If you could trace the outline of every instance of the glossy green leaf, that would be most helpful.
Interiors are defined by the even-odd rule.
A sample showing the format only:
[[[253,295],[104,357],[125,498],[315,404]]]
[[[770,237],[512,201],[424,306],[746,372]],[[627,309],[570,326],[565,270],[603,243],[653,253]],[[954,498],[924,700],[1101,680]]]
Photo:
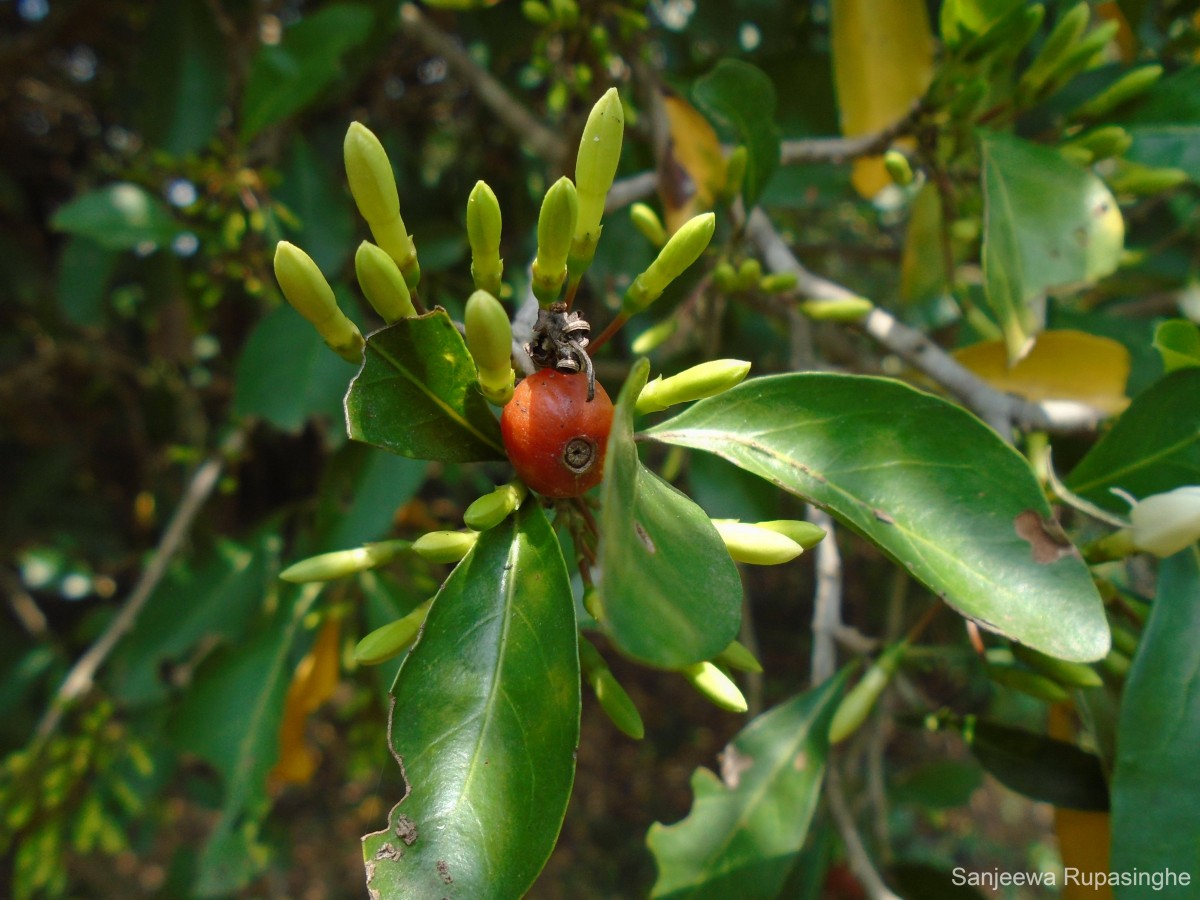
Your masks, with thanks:
[[[1026,461],[980,421],[959,407],[890,379],[829,374],[794,374],[749,380],[722,395],[702,401],[646,433],[655,440],[713,452],[822,507],[880,547],[948,604],[987,628],[1057,657],[1088,662],[1106,655],[1110,638],[1102,606],[1086,567],[1053,526],[1045,497]]]
[[[1038,734],[985,721],[973,721],[964,728],[964,735],[980,764],[998,780],[1010,789],[1033,799],[1070,809],[1101,811],[1109,809],[1108,787],[1100,758],[1073,745]]]
[[[726,58],[717,63],[713,70],[695,82],[693,98],[697,107],[719,123],[730,127],[749,151],[742,191],[747,210],[754,206],[779,163],[781,136],[775,121],[776,99],[774,84],[766,74],[752,65],[735,59]]]
[[[1195,323],[1187,319],[1172,319],[1160,323],[1156,328],[1154,338],[1154,345],[1162,357],[1165,369],[1168,373],[1183,368],[1200,367],[1200,327]]]
[[[892,802],[899,804],[916,804],[929,809],[948,809],[967,805],[974,791],[980,787],[983,781],[983,775],[979,766],[973,762],[943,759],[926,763],[919,768],[905,773],[889,787],[889,796]]]
[[[396,679],[392,744],[403,761],[410,793],[390,811],[387,828],[363,838],[364,858],[370,892],[384,898],[519,897],[529,888],[554,847],[572,787],[580,721],[580,677],[574,604],[565,565],[557,540],[538,503],[525,503],[518,514],[486,532],[450,576],[431,607],[422,636],[407,657]]]
[[[428,466],[422,462],[401,457],[359,444],[351,442],[341,448],[326,470],[320,493],[321,505],[315,528],[319,535],[310,549],[306,547],[305,552],[318,553],[350,548],[381,539],[388,534],[398,509],[410,500],[424,482]]]
[[[1125,686],[1118,728],[1117,757],[1113,780],[1112,871],[1132,870],[1190,872],[1194,883],[1200,858],[1200,819],[1196,814],[1196,799],[1200,794],[1200,767],[1196,761],[1200,742],[1200,643],[1195,639],[1200,632],[1200,554],[1194,546],[1162,562],[1156,599]],[[1153,896],[1148,891],[1119,892],[1119,896]]]
[[[168,244],[182,229],[163,203],[139,185],[127,182],[119,182],[92,191],[75,198],[57,211],[51,219],[51,227],[55,230],[87,238],[110,250],[128,250],[147,244],[157,246]]]
[[[650,369],[644,360],[635,365],[619,396],[607,450],[600,533],[600,597],[602,626],[623,652],[649,665],[676,669],[714,657],[737,636],[741,615],[742,589],[737,569],[708,516],[687,497],[652,473],[639,461],[632,431],[634,406]]]
[[[60,256],[56,292],[59,307],[69,320],[79,325],[95,326],[104,322],[104,302],[108,292],[109,282],[120,258],[119,253],[87,237],[72,237],[65,245]]]
[[[248,140],[265,128],[306,108],[343,75],[342,59],[370,36],[374,19],[372,11],[368,6],[354,3],[334,3],[306,16],[285,31],[278,45],[261,45],[252,63],[243,99],[240,135],[243,141]]]
[[[846,679],[842,674],[756,718],[736,736],[723,753],[721,777],[702,767],[690,779],[695,797],[690,815],[674,825],[653,824],[646,841],[658,864],[658,878],[651,893],[654,898],[721,900],[775,899],[788,876],[797,853],[801,850],[819,799],[827,753],[829,727]]]
[[[225,106],[228,65],[226,58],[227,44],[216,25],[211,5],[204,0],[178,0],[170,3],[153,4],[150,23],[141,45],[137,85],[142,100],[136,107],[140,130],[150,143],[173,155],[180,156],[201,150],[213,135]]]
[[[1123,248],[1124,226],[1118,206],[1106,186],[1094,174],[1065,160],[1057,151],[1004,134],[983,132],[981,138],[984,208],[983,265],[986,297],[1001,325],[1011,358],[1019,358],[1044,324],[1044,295],[1051,290],[1065,290],[1088,284],[1114,271]]]
[[[1139,499],[1186,485],[1200,484],[1200,406],[1196,399],[1200,394],[1200,368],[1185,368],[1167,375],[1135,398],[1129,408],[1065,479],[1068,488],[1099,506],[1123,514],[1129,510],[1127,502],[1109,491],[1114,487],[1123,489]]]
[[[505,459],[498,421],[476,386],[477,370],[464,341],[445,311],[439,310],[417,318],[404,319],[367,337],[364,365],[352,383],[344,401],[349,437],[404,456],[453,462]]]
[[[336,423],[340,417],[341,401],[354,369],[327,347],[312,326],[290,307],[285,305],[272,311],[260,320],[245,343],[237,365],[233,406],[236,415],[261,417],[283,431],[297,433],[311,416],[322,415]]]
[[[1150,166],[1184,169],[1195,180],[1200,181],[1200,65],[1192,65],[1155,84],[1122,123],[1133,138],[1133,145],[1125,155],[1129,160]]]

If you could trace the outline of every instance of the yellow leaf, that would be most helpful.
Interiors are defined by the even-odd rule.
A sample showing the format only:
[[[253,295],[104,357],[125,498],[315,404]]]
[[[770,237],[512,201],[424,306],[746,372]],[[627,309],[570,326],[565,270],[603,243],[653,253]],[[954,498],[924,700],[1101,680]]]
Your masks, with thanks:
[[[1063,866],[1084,873],[1107,873],[1110,869],[1111,822],[1109,812],[1083,811],[1055,807],[1055,827]],[[1056,704],[1050,708],[1048,720],[1048,733],[1050,737],[1074,743],[1075,737],[1071,719],[1071,706],[1067,704]],[[1061,900],[1113,900],[1113,891],[1107,885],[1096,887],[1073,883],[1064,883]]]
[[[960,363],[999,390],[1017,395],[1033,402],[1052,400],[1081,402],[1110,415],[1123,411],[1130,402],[1125,392],[1130,368],[1129,353],[1123,345],[1111,339],[1071,330],[1043,331],[1027,355],[1010,367],[1004,341],[1000,340],[982,342],[956,351],[955,356]]]
[[[694,215],[711,209],[718,194],[723,190],[726,180],[726,165],[718,137],[707,119],[680,97],[669,94],[662,97],[668,123],[670,139],[659,168],[659,192],[664,205],[667,232],[672,234]]]
[[[330,615],[325,621],[311,650],[298,664],[289,687],[279,734],[280,756],[270,775],[272,783],[306,784],[313,777],[320,755],[307,743],[307,717],[331,697],[338,683],[340,671],[340,617]]]
[[[932,78],[934,43],[924,0],[834,0],[832,7],[832,50],[835,84],[839,103],[843,135],[852,137],[879,131],[903,118],[928,87]],[[852,181],[859,194],[870,199],[891,182],[880,157],[859,158],[854,164]]]

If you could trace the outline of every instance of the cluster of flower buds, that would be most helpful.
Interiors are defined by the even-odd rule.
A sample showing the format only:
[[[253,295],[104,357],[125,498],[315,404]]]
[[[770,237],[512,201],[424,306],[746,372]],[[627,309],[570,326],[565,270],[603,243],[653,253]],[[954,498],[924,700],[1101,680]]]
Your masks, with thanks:
[[[775,565],[787,562],[797,557],[806,549],[810,549],[825,537],[826,532],[817,525],[799,520],[774,520],[751,524],[733,520],[713,520],[713,524],[733,559],[738,562],[759,565]]]
[[[401,217],[398,193],[394,174],[386,152],[376,135],[358,122],[351,124],[344,141],[344,161],[352,195],[361,214],[366,221],[376,242],[396,263],[410,289],[416,289],[420,279],[420,270],[415,246]]]

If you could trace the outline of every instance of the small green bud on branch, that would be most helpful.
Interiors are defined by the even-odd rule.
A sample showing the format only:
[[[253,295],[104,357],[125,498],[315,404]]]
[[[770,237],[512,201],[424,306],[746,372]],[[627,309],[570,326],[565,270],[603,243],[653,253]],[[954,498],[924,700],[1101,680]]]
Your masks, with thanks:
[[[884,155],[884,166],[893,183],[900,187],[907,187],[914,181],[914,174],[908,159],[903,153],[895,150],[888,150]]]
[[[352,195],[361,214],[368,224],[376,243],[395,260],[410,289],[415,289],[420,277],[416,248],[402,220],[395,177],[386,152],[376,135],[360,123],[353,122],[347,132],[343,145],[345,166]]]
[[[845,297],[826,300],[807,300],[800,303],[799,308],[804,315],[816,321],[833,321],[853,324],[862,320],[874,309],[874,305],[870,300],[860,297]]]
[[[571,245],[571,239],[579,212],[579,203],[576,186],[564,175],[548,190],[541,207],[538,224],[538,251],[532,267],[533,282],[532,289],[542,308],[548,307],[556,300],[567,277],[567,260]]]
[[[759,565],[773,565],[785,563],[800,555],[804,549],[801,545],[784,534],[752,524],[730,521],[714,520],[713,524],[733,559],[738,562]]]
[[[1096,119],[1103,117],[1116,108],[1145,92],[1161,78],[1164,70],[1160,65],[1148,65],[1130,71],[1092,98],[1079,106],[1070,114],[1071,118]]]
[[[580,662],[584,678],[591,687],[601,707],[616,727],[628,736],[636,740],[644,738],[644,723],[633,701],[616,679],[608,666],[594,646],[581,635],[579,639]]]
[[[377,246],[367,241],[362,241],[355,255],[355,269],[360,288],[373,309],[389,324],[416,315],[409,289],[397,265],[391,256]]]
[[[575,181],[579,196],[579,214],[575,225],[570,252],[572,278],[576,279],[587,269],[593,259],[601,228],[600,224],[607,195],[613,182],[620,159],[624,125],[624,113],[620,98],[615,88],[610,88],[593,107],[584,128],[576,158]]]
[[[639,232],[652,244],[656,247],[661,247],[666,243],[667,237],[665,228],[657,213],[647,204],[639,202],[633,204],[630,208],[630,219]]]
[[[1056,681],[1040,673],[1016,666],[999,663],[991,663],[986,668],[986,673],[991,680],[1006,687],[1051,703],[1066,702],[1070,700],[1070,693]]]
[[[499,255],[502,227],[502,217],[497,198],[491,188],[484,181],[478,181],[469,197],[466,218],[468,237],[472,255],[471,272],[476,288],[496,296],[500,294],[503,269],[503,262]]]
[[[741,382],[749,371],[751,364],[745,360],[723,359],[703,363],[665,379],[661,375],[646,385],[639,396],[636,405],[637,413],[644,413],[664,410],[673,405],[714,396],[724,392]]]
[[[660,346],[676,333],[678,326],[678,319],[674,317],[669,317],[649,327],[635,338],[631,345],[632,352],[636,355],[645,355]]]
[[[354,652],[355,661],[363,665],[376,665],[388,661],[409,648],[415,641],[424,623],[433,600],[432,597],[415,608],[402,618],[374,630],[361,639],[356,646]]]
[[[761,673],[763,669],[761,664],[743,644],[735,640],[716,657],[714,662],[732,669],[757,673]]]
[[[288,303],[311,323],[328,346],[349,362],[361,364],[364,342],[357,326],[345,316],[338,306],[332,289],[312,259],[303,250],[288,242],[282,241],[277,245],[274,260],[274,268],[277,281]]]
[[[748,708],[745,698],[738,687],[726,673],[711,662],[706,661],[688,666],[681,670],[681,674],[702,694],[718,707],[724,710],[737,713],[745,713]]]
[[[519,508],[528,493],[524,484],[517,480],[497,488],[493,491],[478,498],[468,507],[464,514],[464,523],[473,530],[483,531],[498,525]]]
[[[837,744],[848,738],[861,727],[892,678],[908,646],[907,641],[902,641],[886,649],[881,655],[867,670],[862,677],[841,700],[830,725],[830,744]]]
[[[324,553],[297,562],[280,572],[280,579],[293,583],[325,582],[372,569],[386,564],[411,546],[407,540],[394,540],[368,544],[354,549]]]
[[[662,294],[665,289],[701,256],[711,240],[715,229],[715,215],[711,212],[694,217],[682,226],[668,241],[648,268],[635,279],[626,292],[621,311],[629,316],[645,309]]]
[[[811,549],[821,542],[828,533],[819,526],[803,520],[771,520],[756,523],[757,527],[780,533],[788,537],[800,545],[805,550]]]
[[[1062,685],[1070,687],[1099,687],[1103,682],[1097,672],[1090,666],[1082,663],[1060,660],[1019,644],[1012,643],[1012,652],[1017,659]]]
[[[502,304],[488,292],[477,289],[467,301],[465,315],[466,343],[476,363],[480,388],[489,401],[502,406],[512,398],[515,373],[511,365],[512,332],[510,320]]]
[[[424,535],[413,542],[412,549],[428,562],[439,563],[457,563],[472,549],[478,537],[478,533],[471,531],[434,531]]]

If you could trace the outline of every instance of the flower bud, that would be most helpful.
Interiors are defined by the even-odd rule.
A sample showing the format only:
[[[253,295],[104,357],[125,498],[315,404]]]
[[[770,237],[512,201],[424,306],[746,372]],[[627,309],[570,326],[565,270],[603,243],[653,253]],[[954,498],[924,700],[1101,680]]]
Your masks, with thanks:
[[[732,388],[744,379],[751,366],[749,362],[731,359],[722,359],[703,363],[665,379],[661,376],[646,384],[638,398],[636,407],[638,414],[663,410],[673,405],[718,395]]]
[[[730,643],[713,661],[729,668],[757,673],[761,673],[763,669],[761,664],[743,644],[736,640]]]
[[[579,196],[579,214],[574,227],[571,254],[573,261],[573,272],[582,272],[591,263],[600,232],[600,222],[608,192],[613,182],[620,159],[624,124],[624,111],[616,88],[610,88],[593,107],[584,128],[576,158],[575,181]]]
[[[367,241],[362,241],[355,255],[355,270],[360,287],[371,306],[388,324],[416,315],[409,289],[392,257],[377,246]]]
[[[803,314],[816,321],[831,321],[849,323],[857,323],[867,316],[874,308],[874,304],[869,300],[861,297],[845,297],[827,300],[808,300],[799,304],[799,309]]]
[[[908,646],[906,642],[902,641],[888,648],[867,670],[863,676],[841,700],[830,725],[829,739],[831,744],[837,744],[845,740],[861,727],[892,678]]]
[[[1062,685],[1070,687],[1097,687],[1103,683],[1097,672],[1090,666],[1082,663],[1060,660],[1014,642],[1012,646],[1013,656],[1028,666]]]
[[[415,246],[401,218],[398,194],[394,174],[385,150],[375,134],[360,123],[354,121],[348,130],[344,142],[344,161],[352,195],[361,214],[368,224],[377,244],[395,260],[410,288],[414,288],[419,281],[419,269]]]
[[[1140,640],[1139,635],[1121,625],[1111,622],[1112,647],[1130,657],[1135,656]]]
[[[360,665],[377,665],[393,658],[409,648],[415,641],[427,617],[433,598],[431,598],[415,608],[402,618],[374,630],[360,640],[354,649],[354,658]]]
[[[893,183],[900,187],[906,187],[912,183],[914,176],[909,160],[903,153],[895,150],[888,150],[884,155],[884,166]]]
[[[822,541],[827,532],[819,526],[803,520],[771,520],[756,523],[757,527],[780,533],[788,537],[797,543],[805,550],[811,549]]]
[[[728,261],[722,261],[713,268],[713,280],[715,285],[722,291],[726,293],[732,293],[738,291],[740,288],[737,271],[734,268]]]
[[[493,491],[478,498],[468,507],[464,514],[464,523],[474,531],[483,531],[498,525],[519,508],[527,494],[527,488],[518,481],[500,486]]]
[[[1135,163],[1123,162],[1118,171],[1106,180],[1114,193],[1146,196],[1160,193],[1172,189],[1188,182],[1191,178],[1187,172],[1179,168],[1143,166]]]
[[[480,387],[486,397],[492,402],[502,406],[512,397],[515,374],[511,364],[512,329],[507,313],[498,300],[486,291],[476,290],[466,303],[465,320],[466,342],[478,369]]]
[[[1200,486],[1185,486],[1167,492],[1150,496],[1135,503],[1130,513],[1133,542],[1137,548],[1160,557],[1172,556],[1200,539]]]
[[[533,291],[542,307],[547,307],[556,300],[567,275],[567,259],[579,210],[579,202],[575,185],[564,175],[548,191],[543,201],[538,222],[538,250],[533,265]]]
[[[636,355],[644,355],[655,349],[672,337],[678,328],[678,319],[674,317],[669,317],[651,326],[639,334],[631,344],[631,350]]]
[[[1159,80],[1164,72],[1160,65],[1147,65],[1128,72],[1095,96],[1078,107],[1071,113],[1069,117],[1092,119],[1101,118],[1114,109],[1145,92]]]
[[[538,0],[524,0],[521,7],[522,13],[527,20],[536,25],[543,26],[552,24],[553,18],[551,11],[546,5]]]
[[[1068,82],[1089,66],[1096,57],[1113,39],[1121,28],[1117,21],[1107,21],[1099,25],[1085,36],[1061,58],[1045,79],[1044,85],[1049,93]],[[1025,96],[1019,83],[1018,88],[1019,99],[1024,100]]]
[[[341,311],[331,288],[312,259],[303,250],[288,242],[282,241],[277,245],[274,260],[274,268],[277,281],[288,303],[311,323],[328,346],[349,362],[358,363],[362,360],[363,339],[357,327]]]
[[[636,706],[617,680],[599,653],[589,641],[580,636],[579,643],[580,662],[584,678],[592,688],[602,708],[612,721],[622,732],[636,740],[641,740],[644,735],[644,725]]]
[[[297,562],[282,571],[279,577],[283,580],[293,583],[325,582],[375,568],[390,562],[399,553],[409,548],[409,541],[393,540],[384,542],[372,543],[353,549],[320,554]]]
[[[499,254],[502,226],[501,211],[495,194],[485,182],[479,180],[469,196],[466,218],[468,237],[472,255],[471,272],[476,288],[496,296],[500,295],[503,264]]]
[[[1104,671],[1114,678],[1123,679],[1127,675],[1131,665],[1131,658],[1124,653],[1116,649],[1112,649],[1109,653],[1099,664]]]
[[[759,289],[766,293],[778,294],[793,290],[798,285],[798,276],[792,272],[783,272],[764,276],[759,283]]]
[[[994,682],[1042,700],[1053,703],[1070,701],[1070,693],[1057,682],[1037,672],[1005,664],[989,664],[986,668],[987,675]]]
[[[681,670],[681,674],[702,694],[718,707],[727,711],[738,713],[747,712],[748,706],[739,688],[725,672],[711,662],[706,661],[688,666]]]
[[[722,198],[729,200],[737,196],[741,193],[748,162],[748,148],[744,145],[737,145],[726,160],[725,183],[722,190]]]
[[[739,290],[753,290],[759,287],[762,277],[762,265],[758,259],[751,257],[742,261],[738,268],[737,279]]]
[[[457,563],[473,548],[479,533],[471,531],[434,531],[424,535],[413,542],[412,549],[427,561],[435,563]]]
[[[1091,15],[1088,3],[1081,1],[1065,13],[1061,15],[1022,77],[1021,84],[1036,93],[1067,54],[1077,43],[1087,25]]]
[[[1114,125],[1109,125],[1096,128],[1078,136],[1060,147],[1060,151],[1069,148],[1079,148],[1088,152],[1091,161],[1123,156],[1133,144],[1133,138],[1124,128]]]
[[[643,310],[662,294],[666,287],[696,261],[708,246],[715,230],[715,215],[711,212],[694,217],[682,226],[668,241],[648,268],[635,279],[625,294],[622,310],[626,315],[632,315]]]
[[[804,548],[791,538],[777,532],[747,523],[714,520],[713,524],[733,559],[738,562],[760,565],[773,565],[788,562],[801,554]]]
[[[630,217],[633,224],[642,235],[656,247],[661,247],[666,243],[667,235],[664,226],[656,212],[647,204],[639,202],[633,204],[630,208]]]

